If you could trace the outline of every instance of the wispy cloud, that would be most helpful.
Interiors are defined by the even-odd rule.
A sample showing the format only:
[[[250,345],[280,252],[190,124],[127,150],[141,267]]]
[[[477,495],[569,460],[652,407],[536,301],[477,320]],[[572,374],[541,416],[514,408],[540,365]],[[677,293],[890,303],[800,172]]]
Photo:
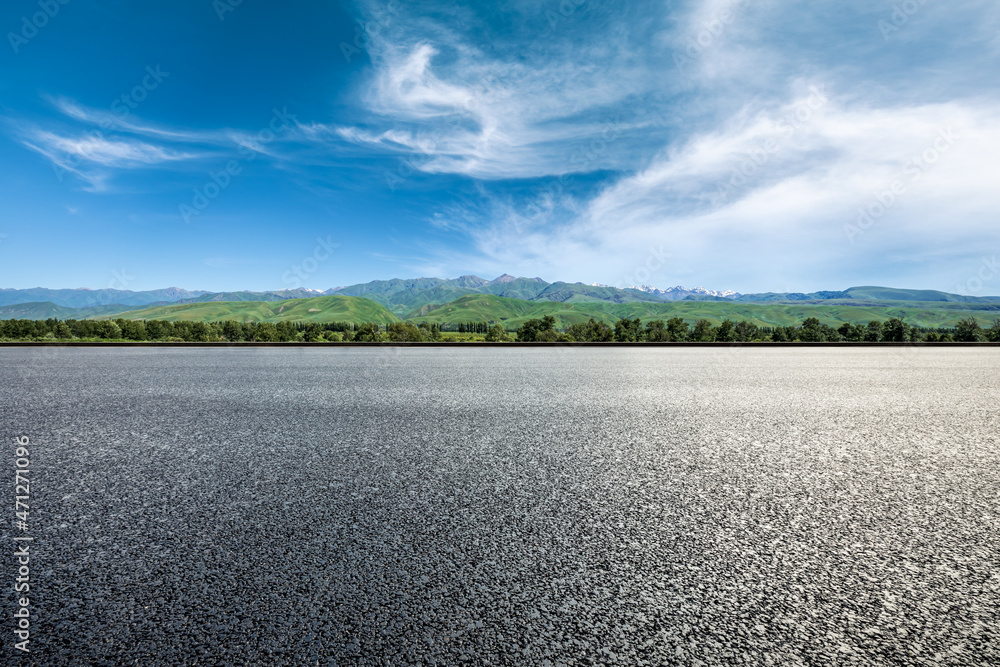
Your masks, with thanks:
[[[175,151],[141,141],[127,138],[109,139],[93,135],[64,136],[56,133],[43,130],[37,130],[30,133],[26,144],[44,154],[60,153],[69,156],[73,156],[87,162],[110,168],[152,165],[173,161],[192,159],[198,156],[193,153]]]
[[[736,284],[761,288],[790,280],[790,275],[818,287],[853,267],[880,267],[902,253],[912,259],[903,269],[917,283],[928,273],[915,254],[899,252],[901,248],[923,247],[959,257],[974,247],[998,247],[1000,235],[993,218],[1000,207],[1000,194],[991,185],[994,157],[1000,148],[1000,106],[971,102],[878,109],[852,108],[833,99],[807,123],[795,129],[781,125],[791,109],[800,108],[804,101],[736,118],[723,128],[692,137],[685,144],[669,148],[644,170],[616,181],[562,216],[546,211],[540,224],[528,225],[510,210],[494,210],[488,225],[464,225],[480,252],[495,265],[527,268],[544,260],[556,275],[580,275],[580,267],[602,266],[601,280],[612,282],[633,272],[647,248],[663,246],[673,255],[660,280],[693,276],[725,286]],[[745,165],[752,165],[730,194],[726,188]],[[857,234],[858,219],[870,208],[877,214],[864,219]]]
[[[123,114],[92,108],[65,97],[46,96],[47,101],[63,115],[61,119],[49,119],[44,126],[39,122],[9,119],[7,124],[12,134],[26,147],[46,157],[53,165],[60,178],[65,174],[72,174],[84,182],[86,191],[108,192],[115,175],[134,169],[186,169],[203,170],[210,160],[226,160],[240,147],[250,148],[257,154],[280,158],[284,155],[273,142],[260,142],[259,133],[240,129],[219,128],[206,130],[169,127],[143,122],[135,113]],[[298,130],[274,137],[284,141],[298,141],[304,134]]]
[[[325,127],[326,133],[391,154],[400,153],[412,156],[414,167],[427,173],[457,174],[487,180],[531,177],[628,167],[628,151],[648,141],[670,123],[655,114],[647,114],[637,102],[657,89],[656,65],[636,58],[624,18],[612,18],[584,44],[567,35],[549,37],[546,50],[530,42],[519,45],[524,51],[507,54],[474,43],[439,24],[408,16],[398,18],[383,32],[373,36],[369,45],[373,70],[363,100],[371,115],[365,125]],[[606,132],[609,123],[615,123],[621,139],[616,147],[584,161],[579,159],[580,146]]]
[[[424,172],[458,174],[483,181],[604,173],[586,192],[570,179],[512,190],[500,186],[483,188],[483,202],[444,206],[427,219],[436,228],[467,236],[474,246],[467,252],[442,251],[443,263],[457,272],[468,266],[551,275],[616,283],[634,273],[652,247],[667,247],[673,258],[659,278],[666,283],[690,277],[724,287],[767,289],[777,284],[822,288],[853,274],[863,282],[881,271],[916,284],[941,283],[950,268],[913,248],[930,248],[957,263],[970,252],[970,238],[997,247],[1000,237],[992,220],[1000,201],[990,183],[991,163],[1000,146],[1000,101],[966,56],[947,46],[956,33],[983,47],[996,37],[981,26],[998,24],[1000,9],[978,0],[925,6],[904,28],[943,48],[929,56],[905,42],[886,43],[878,26],[893,10],[853,0],[796,7],[773,1],[712,0],[682,6],[642,4],[650,29],[638,34],[632,24],[599,14],[586,17],[591,40],[550,38],[544,48],[526,47],[529,57],[518,59],[474,46],[472,38],[424,21],[396,21],[393,31],[372,42],[372,78],[364,101],[376,119],[364,126],[326,128],[342,139],[385,152],[411,155],[411,164]],[[586,161],[572,160],[574,142],[593,140],[603,119],[622,118],[621,139]],[[848,232],[861,213],[899,183],[891,205],[858,235]],[[941,151],[942,134],[956,139]]]

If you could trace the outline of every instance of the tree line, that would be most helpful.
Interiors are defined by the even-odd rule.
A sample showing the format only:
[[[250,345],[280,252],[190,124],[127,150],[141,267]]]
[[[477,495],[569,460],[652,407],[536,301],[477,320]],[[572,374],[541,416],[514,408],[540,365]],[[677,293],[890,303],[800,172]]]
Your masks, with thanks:
[[[516,339],[521,342],[988,342],[1000,342],[1000,319],[995,320],[991,328],[983,329],[974,317],[960,320],[954,328],[927,329],[910,325],[898,318],[892,318],[887,321],[871,321],[864,325],[845,323],[838,328],[823,324],[816,318],[806,318],[800,326],[762,327],[747,321],[734,322],[728,319],[717,325],[703,319],[691,326],[680,318],[650,321],[643,325],[640,319],[619,319],[613,328],[604,322],[591,319],[585,323],[573,324],[561,332],[556,330],[554,317],[548,316],[526,322],[516,331]]]
[[[639,319],[619,319],[614,326],[593,319],[557,330],[554,317],[527,320],[514,332],[506,330],[502,324],[477,322],[463,323],[458,328],[460,334],[473,334],[489,342],[746,342],[1000,342],[1000,319],[995,320],[990,328],[984,330],[975,318],[962,319],[954,328],[932,329],[912,326],[897,318],[860,324],[845,323],[836,328],[823,324],[816,318],[806,318],[800,326],[762,327],[750,322],[725,320],[717,326],[704,319],[690,325],[680,318],[643,322]],[[50,320],[0,320],[0,340],[13,341],[92,341],[229,342],[415,342],[438,341],[446,339],[439,324],[400,322],[385,325],[369,322],[357,324],[349,322],[310,323],[284,321],[279,323],[226,321],[210,322],[173,322],[158,320]]]
[[[413,335],[409,328],[416,329],[429,340],[440,339],[440,329],[434,325],[423,325],[419,328],[407,324],[400,333],[398,325],[391,325],[387,328],[375,323],[355,324],[351,322],[308,323],[284,321],[279,323],[226,321],[210,322],[172,322],[160,320],[59,320],[51,318],[46,320],[0,320],[0,340],[18,341],[71,340],[96,341],[104,340],[125,341],[196,342],[323,342],[387,340],[406,340]]]

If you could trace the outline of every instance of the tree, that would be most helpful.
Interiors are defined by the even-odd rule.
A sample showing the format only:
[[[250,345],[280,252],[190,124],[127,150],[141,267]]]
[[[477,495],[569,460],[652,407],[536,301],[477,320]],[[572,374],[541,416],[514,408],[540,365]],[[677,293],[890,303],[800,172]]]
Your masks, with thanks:
[[[656,320],[647,323],[643,337],[646,341],[653,342],[666,342],[670,340],[669,333],[663,320]]]
[[[269,322],[262,322],[255,325],[252,335],[253,341],[262,342],[274,342],[278,340],[278,332],[274,324]]]
[[[716,340],[716,330],[709,320],[703,319],[695,323],[690,339],[697,342],[711,342]]]
[[[289,321],[282,321],[276,324],[276,329],[279,341],[286,342],[296,341],[299,337],[299,332],[295,324]]]
[[[72,332],[69,326],[64,322],[59,322],[55,328],[55,334],[56,338],[65,340],[72,338]]]
[[[637,318],[633,320],[625,319],[621,319],[616,323],[614,335],[615,340],[619,342],[637,342],[642,335],[641,320]]]
[[[121,339],[122,335],[122,331],[116,322],[108,320],[101,323],[98,333],[98,337],[105,339]]]
[[[898,318],[891,318],[883,325],[882,336],[882,340],[888,342],[906,342],[910,337],[910,327],[902,320]]]
[[[859,325],[848,323],[844,323],[839,327],[838,332],[846,342],[859,342],[863,340],[865,332],[864,328]]]
[[[162,340],[173,334],[173,325],[169,322],[157,320],[151,320],[146,323],[147,339],[150,340]]]
[[[823,330],[822,325],[817,318],[811,317],[803,321],[799,335],[799,339],[804,342],[825,342],[827,339],[826,332]]]
[[[996,342],[1000,343],[1000,319],[995,319],[992,326],[987,332],[987,338],[992,342]]]
[[[667,320],[667,327],[668,337],[671,342],[682,342],[687,340],[690,336],[690,330],[686,322],[681,317],[675,317]]]
[[[539,332],[536,338],[536,342],[573,342],[573,339],[567,334],[558,332],[553,329],[547,329]]]
[[[231,342],[239,342],[245,340],[244,328],[240,323],[232,320],[228,320],[222,323],[222,336],[227,340]]]
[[[551,332],[555,335],[555,319],[551,316],[546,316],[541,319],[532,319],[525,322],[517,331],[517,342],[535,342],[540,340],[539,336],[545,332]]]
[[[865,328],[863,339],[866,342],[880,342],[882,339],[884,326],[881,321],[870,321]]]
[[[488,342],[509,342],[513,340],[513,338],[505,329],[501,324],[496,324],[488,330],[485,339]]]
[[[567,333],[574,341],[589,342],[608,342],[613,340],[614,336],[614,330],[603,321],[596,321],[591,317],[588,322],[575,324],[571,326],[567,329]]]
[[[731,320],[727,319],[721,323],[716,332],[716,341],[723,342],[731,342],[735,341],[735,325]]]
[[[425,340],[424,336],[419,327],[407,322],[397,322],[387,326],[385,335],[388,341],[395,342],[420,342]]]
[[[436,323],[421,322],[419,326],[425,339],[433,341],[438,341],[442,339],[442,336],[440,326]]]
[[[209,342],[211,339],[211,332],[208,325],[203,322],[196,322],[192,324],[191,333],[191,340],[197,342]]]
[[[986,340],[986,336],[975,317],[970,317],[961,320],[956,324],[955,331],[955,339],[960,342],[980,342]]]
[[[382,336],[378,324],[370,322],[366,322],[358,325],[353,340],[359,342],[378,342],[382,340]]]
[[[120,326],[122,331],[122,338],[135,341],[143,341],[147,339],[145,323],[141,321],[131,320],[124,320]]]
[[[733,339],[738,342],[749,342],[755,340],[759,335],[759,327],[756,325],[742,320],[736,324],[733,330]]]

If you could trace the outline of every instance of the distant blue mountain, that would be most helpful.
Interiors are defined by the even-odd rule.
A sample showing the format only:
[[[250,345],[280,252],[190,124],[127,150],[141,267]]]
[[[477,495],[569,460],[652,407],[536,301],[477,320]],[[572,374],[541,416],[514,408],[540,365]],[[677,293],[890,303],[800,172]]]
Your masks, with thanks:
[[[439,305],[470,294],[489,294],[531,301],[628,303],[635,302],[667,302],[684,300],[745,302],[750,303],[789,302],[832,302],[876,305],[889,302],[935,303],[1000,304],[1000,296],[976,297],[929,290],[916,290],[869,286],[852,287],[846,290],[805,293],[771,293],[741,294],[730,291],[715,291],[699,288],[674,287],[662,289],[646,285],[624,288],[595,284],[557,282],[550,283],[538,278],[515,277],[505,274],[493,280],[468,275],[453,279],[425,278],[380,280],[322,291],[308,289],[222,292],[190,291],[178,288],[143,291],[107,289],[0,289],[0,307],[30,304],[28,309],[7,308],[4,318],[17,317],[16,312],[67,314],[61,308],[90,308],[119,305],[127,309],[156,305],[213,301],[270,301],[326,295],[361,296],[376,301],[399,315],[429,305]]]
[[[0,288],[0,306],[30,303],[48,302],[57,306],[79,308],[119,304],[127,306],[142,306],[157,303],[172,303],[180,300],[205,294],[205,291],[190,291],[174,287],[164,289],[145,291],[136,291],[112,289],[51,289],[38,287],[27,289]]]

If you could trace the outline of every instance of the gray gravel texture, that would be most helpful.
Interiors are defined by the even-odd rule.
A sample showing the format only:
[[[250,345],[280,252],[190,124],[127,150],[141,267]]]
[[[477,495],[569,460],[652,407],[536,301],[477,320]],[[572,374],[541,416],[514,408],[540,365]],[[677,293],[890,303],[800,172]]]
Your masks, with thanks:
[[[5,582],[3,658],[8,664],[569,665],[1000,665],[1000,349],[605,349],[481,349],[138,349],[36,348],[0,349],[0,426],[8,469],[3,488],[13,521],[13,437],[31,438],[32,654],[28,660],[13,652],[13,590]],[[3,545],[11,545],[12,525],[3,520]],[[8,555],[4,570],[12,583],[15,561]]]

